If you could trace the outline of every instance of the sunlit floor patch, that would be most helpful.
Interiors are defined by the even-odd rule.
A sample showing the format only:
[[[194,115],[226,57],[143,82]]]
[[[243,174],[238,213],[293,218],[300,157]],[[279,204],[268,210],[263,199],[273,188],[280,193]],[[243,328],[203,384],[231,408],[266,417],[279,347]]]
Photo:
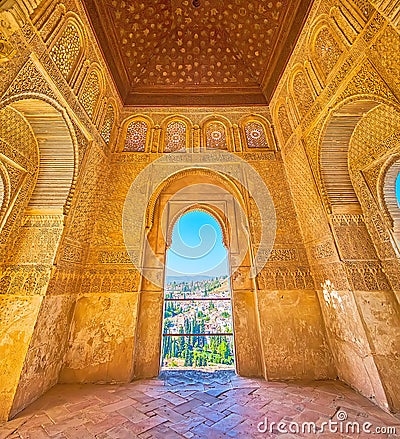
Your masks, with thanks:
[[[194,370],[188,371],[162,371],[159,378],[123,384],[91,385],[57,385],[13,420],[0,427],[0,438],[15,439],[25,438],[92,439],[151,439],[218,438],[229,437],[238,438],[319,437],[350,438],[355,437],[396,438],[395,434],[348,435],[344,433],[324,434],[284,435],[277,430],[277,423],[284,422],[280,428],[288,427],[289,420],[295,426],[321,425],[330,421],[336,422],[339,412],[350,422],[362,425],[369,422],[374,430],[378,427],[395,428],[400,434],[400,421],[376,407],[373,403],[339,381],[325,381],[298,383],[290,382],[267,382],[263,380],[239,377],[232,371],[207,372]],[[272,433],[261,431],[272,426]]]

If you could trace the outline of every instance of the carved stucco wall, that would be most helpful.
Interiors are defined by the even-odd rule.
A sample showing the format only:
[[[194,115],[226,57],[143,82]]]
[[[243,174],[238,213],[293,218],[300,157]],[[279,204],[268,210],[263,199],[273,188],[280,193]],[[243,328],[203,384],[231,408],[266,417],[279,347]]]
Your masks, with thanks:
[[[2,13],[0,77],[1,109],[0,138],[2,171],[6,167],[9,184],[7,195],[8,211],[0,210],[2,270],[0,347],[6,373],[0,377],[0,420],[18,412],[58,381],[128,381],[135,373],[135,332],[145,321],[137,321],[141,279],[125,252],[122,233],[122,208],[128,190],[135,177],[164,150],[167,121],[180,120],[186,122],[186,146],[199,154],[205,147],[206,121],[225,122],[228,148],[250,163],[260,174],[271,193],[277,213],[277,236],[269,261],[256,280],[253,305],[259,317],[258,328],[262,346],[263,374],[267,379],[339,377],[386,408],[399,410],[398,367],[399,356],[398,329],[399,261],[388,220],[382,212],[381,183],[384,165],[399,148],[395,130],[399,96],[399,31],[386,20],[396,24],[396,14],[386,6],[381,16],[369,1],[316,1],[295,51],[272,99],[270,111],[266,108],[145,109],[123,108],[79,1],[47,1],[22,20]],[[69,129],[74,146],[76,175],[63,214],[27,215],[25,210],[35,186],[39,163],[35,155],[38,139],[26,120],[12,107],[13,99],[51,99],[63,109],[71,122]],[[347,100],[371,99],[379,105],[369,114],[361,115],[348,148],[351,160],[349,175],[362,211],[333,214],[321,167],[321,148],[328,123]],[[122,153],[127,119],[138,116],[149,122],[149,133],[144,153]],[[247,150],[242,122],[258,113],[265,123],[270,150],[259,152]],[[248,205],[250,232],[256,237],[260,226]],[[370,161],[371,154],[351,155],[367,142],[376,153]],[[379,119],[388,115],[395,121],[383,134]],[[66,49],[62,37],[64,30],[74,35],[72,48]],[[29,148],[29,159],[20,148]],[[17,251],[9,252],[13,242]],[[43,243],[54,242],[48,249]]]
[[[382,174],[386,171],[385,165],[398,151],[399,70],[398,55],[400,36],[397,28],[392,26],[373,6],[376,2],[355,2],[320,1],[315,2],[298,44],[281,80],[271,103],[272,112],[294,201],[321,304],[332,350],[338,370],[339,377],[366,395],[374,399],[383,407],[399,410],[398,368],[394,364],[399,361],[399,347],[398,250],[382,199]],[[301,67],[306,72],[307,82],[293,84],[293,79]],[[387,2],[385,11],[395,16],[395,2]],[[339,55],[330,42],[334,37],[343,52]],[[315,53],[325,51],[325,57],[315,58]],[[364,101],[373,104],[364,111]],[[335,152],[335,141],[340,149]],[[329,182],[338,182],[336,188]],[[309,95],[314,100],[310,106]]]
[[[272,379],[293,378],[332,378],[336,376],[322,323],[322,317],[300,232],[298,227],[281,157],[271,136],[267,150],[256,152],[243,151],[245,147],[244,131],[240,131],[241,122],[253,118],[269,118],[268,112],[259,117],[245,109],[221,109],[187,110],[179,108],[168,111],[141,108],[140,118],[147,121],[151,132],[147,145],[143,148],[138,144],[138,150],[154,151],[163,150],[163,133],[156,127],[167,127],[166,121],[182,119],[188,122],[188,134],[187,149],[206,148],[206,131],[200,128],[211,120],[224,120],[230,140],[230,151],[242,151],[237,154],[255,168],[271,192],[277,215],[277,236],[270,260],[257,279],[258,289],[254,301],[260,319],[259,328],[262,345],[262,375]],[[122,128],[121,133],[105,184],[105,193],[94,229],[81,290],[81,296],[78,301],[79,318],[74,322],[65,366],[60,378],[67,382],[107,379],[125,379],[145,373],[134,361],[134,346],[132,337],[137,327],[159,321],[159,316],[137,320],[140,311],[137,306],[140,294],[146,299],[145,291],[140,292],[140,277],[131,262],[125,248],[122,229],[122,211],[129,188],[139,173],[160,156],[156,153],[136,152],[118,152],[124,149],[126,130]],[[110,323],[99,326],[90,313],[84,312],[92,303],[95,308],[104,296],[110,305],[103,310],[103,320]],[[260,226],[258,217],[251,213],[255,206],[249,205],[246,211],[249,217],[251,233],[255,236],[259,234]],[[127,323],[125,314],[120,315],[118,303],[122,301],[132,312]],[[144,221],[146,212],[137,211],[137,222]],[[129,124],[134,110],[126,110],[125,115]],[[154,337],[159,338],[158,329],[154,329]]]
[[[65,350],[81,280],[81,275],[97,207],[95,200],[106,169],[106,160],[111,131],[110,120],[115,122],[117,107],[113,86],[103,87],[89,118],[80,100],[87,66],[102,62],[99,52],[94,44],[88,44],[88,35],[82,30],[88,23],[83,24],[77,16],[83,12],[74,2],[65,5],[47,1],[42,10],[31,3],[31,16],[15,17],[15,9],[1,12],[1,47],[9,51],[0,55],[0,75],[1,161],[7,175],[6,203],[2,207],[0,222],[2,263],[1,290],[1,320],[2,372],[0,380],[0,420],[18,412],[56,383],[64,360]],[[64,202],[58,208],[50,204],[59,188],[44,184],[42,194],[50,203],[31,203],[34,190],[38,191],[48,175],[60,187],[62,180],[46,168],[48,161],[45,152],[51,148],[55,138],[60,146],[67,140],[72,146],[72,154],[58,169],[67,169],[72,172],[69,185],[66,179]],[[63,66],[70,56],[68,50],[64,50],[63,56],[52,56],[52,48],[57,42],[67,22],[76,25],[83,41],[81,55],[72,65],[73,70],[66,76]],[[42,152],[38,155],[42,142],[47,142]]]

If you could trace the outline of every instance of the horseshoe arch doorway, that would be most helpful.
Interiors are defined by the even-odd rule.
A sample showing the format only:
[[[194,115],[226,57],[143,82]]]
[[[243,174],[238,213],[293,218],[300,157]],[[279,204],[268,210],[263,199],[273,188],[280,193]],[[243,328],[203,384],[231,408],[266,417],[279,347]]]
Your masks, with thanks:
[[[234,369],[234,337],[230,280],[231,276],[228,257],[229,248],[225,247],[221,225],[211,213],[194,208],[183,213],[174,224],[172,231],[171,244],[167,250],[164,280],[164,302],[161,357],[161,369],[187,368],[194,369]]]
[[[262,354],[255,282],[250,277],[252,252],[249,231],[248,214],[239,212],[249,212],[249,202],[243,195],[243,188],[223,174],[205,169],[197,168],[180,171],[162,184],[155,192],[149,203],[146,215],[146,245],[143,252],[143,273],[152,272],[151,278],[160,280],[156,284],[142,275],[139,295],[132,379],[144,379],[158,376],[161,368],[164,314],[164,282],[167,254],[172,242],[173,229],[178,219],[188,212],[199,210],[209,214],[220,224],[223,241],[227,250],[227,259],[231,275],[229,279],[232,308],[232,312],[235,365],[236,372],[242,376],[265,377],[262,362]]]

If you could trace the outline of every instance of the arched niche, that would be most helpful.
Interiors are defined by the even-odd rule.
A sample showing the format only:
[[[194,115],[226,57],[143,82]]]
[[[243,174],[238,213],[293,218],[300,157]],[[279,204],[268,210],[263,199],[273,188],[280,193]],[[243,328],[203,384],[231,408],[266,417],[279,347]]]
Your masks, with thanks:
[[[129,118],[123,122],[120,138],[118,151],[127,152],[150,152],[151,148],[151,137],[153,126],[153,122],[149,117],[142,115],[136,115]]]
[[[288,104],[287,99],[282,99],[279,100],[274,109],[274,120],[281,138],[282,145],[286,145],[285,144],[291,136],[293,132],[292,122],[288,110]]]
[[[365,98],[346,102],[334,110],[329,118],[321,137],[320,158],[320,173],[322,181],[322,189],[329,212],[336,213],[360,213],[360,205],[350,177],[348,159],[350,140],[355,128],[365,113],[376,107],[380,102],[377,100]]]
[[[69,311],[63,312],[73,304],[69,297],[63,309],[61,297],[47,295],[47,290],[54,268],[54,263],[64,229],[65,217],[68,213],[77,175],[77,152],[75,135],[67,113],[57,102],[45,96],[25,94],[13,97],[2,103],[5,117],[10,117],[7,133],[2,134],[5,146],[2,152],[7,163],[23,175],[21,186],[10,203],[11,213],[5,225],[13,232],[6,243],[6,257],[3,263],[0,282],[1,288],[1,307],[2,311],[0,343],[3,347],[0,367],[9,379],[0,383],[0,392],[3,396],[0,406],[0,419],[17,413],[54,385],[57,381],[63,354],[62,348],[67,332]],[[41,332],[64,327],[66,332],[53,337],[40,338]],[[20,130],[25,130],[32,140],[27,146],[22,144],[24,138],[19,135]],[[45,358],[43,368],[37,369],[36,357]],[[12,240],[12,246],[7,245]]]
[[[101,67],[96,63],[92,63],[86,73],[79,92],[79,100],[90,119],[95,123],[98,118],[101,105],[101,96],[104,95],[105,83]]]
[[[49,47],[50,55],[53,60],[66,80],[72,84],[76,78],[84,59],[86,50],[86,38],[83,26],[79,18],[74,13],[69,13],[64,18],[59,30],[55,34]]]
[[[303,65],[299,64],[293,67],[288,86],[290,96],[291,96],[293,104],[297,111],[297,115],[299,119],[299,121],[304,118],[313,105],[315,98],[315,93],[313,89],[312,84],[306,69]]]
[[[371,165],[372,161],[377,160],[375,148],[378,146],[373,144],[371,139],[362,139],[358,133],[355,140],[355,135],[363,123],[377,110],[386,108],[392,113],[400,115],[400,109],[392,103],[376,96],[365,96],[349,98],[335,107],[328,118],[321,133],[319,157],[320,165],[319,171],[321,180],[321,190],[329,213],[360,213],[360,204],[352,182],[351,172],[360,171]],[[379,132],[384,136],[387,130],[387,136],[392,135],[386,127],[380,127]],[[364,129],[368,128],[367,124]]]
[[[33,156],[38,155],[38,162],[36,166],[37,179],[27,206],[28,210],[58,213],[68,213],[76,184],[78,172],[78,150],[76,137],[72,123],[65,109],[53,99],[39,94],[23,94],[9,98],[0,105],[0,109],[9,108],[21,115],[27,123],[36,140],[37,150],[33,152]]]
[[[116,105],[114,100],[112,99],[105,102],[104,109],[104,114],[101,122],[100,131],[101,136],[106,143],[109,144],[113,130],[117,117]]]
[[[200,124],[202,141],[202,147],[205,149],[219,149],[231,151],[234,151],[234,142],[232,136],[232,125],[230,121],[226,118],[222,116],[216,115],[211,115],[203,120]]]
[[[338,26],[337,22],[330,16],[326,14],[321,14],[314,22],[307,41],[308,46],[310,49],[310,60],[312,67],[320,84],[326,84],[329,77],[335,72],[335,68],[338,64],[343,54],[347,51],[348,43],[345,37]]]
[[[276,144],[271,125],[269,121],[260,115],[255,114],[253,115],[249,115],[241,119],[239,123],[244,146],[244,150],[254,151],[259,149],[276,150]]]
[[[191,136],[192,132],[192,122],[187,118],[180,115],[175,115],[165,119],[161,124],[161,143],[159,146],[159,152],[167,152],[171,153],[176,152],[184,152],[192,148]]]

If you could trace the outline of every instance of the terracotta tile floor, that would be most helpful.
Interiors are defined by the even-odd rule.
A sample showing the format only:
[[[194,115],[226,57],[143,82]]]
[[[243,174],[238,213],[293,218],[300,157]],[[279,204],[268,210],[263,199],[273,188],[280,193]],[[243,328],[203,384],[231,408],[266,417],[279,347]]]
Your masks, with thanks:
[[[231,371],[208,372],[192,371],[170,371],[162,373],[158,379],[142,381],[121,385],[58,385],[11,421],[0,427],[0,438],[29,438],[33,439],[52,438],[84,439],[177,438],[273,438],[277,437],[284,438],[400,438],[400,420],[380,410],[369,401],[339,382],[285,383],[268,383],[263,380],[240,378]],[[356,422],[368,431],[358,434],[330,433],[328,425],[324,433],[310,431],[304,422],[314,422],[319,430],[323,422],[336,421],[346,418],[341,424],[345,430],[349,421]],[[397,427],[397,434],[372,434],[376,427]],[[267,432],[258,432],[258,428],[265,429],[265,418],[268,422]],[[284,422],[279,433],[277,425],[280,421]]]

